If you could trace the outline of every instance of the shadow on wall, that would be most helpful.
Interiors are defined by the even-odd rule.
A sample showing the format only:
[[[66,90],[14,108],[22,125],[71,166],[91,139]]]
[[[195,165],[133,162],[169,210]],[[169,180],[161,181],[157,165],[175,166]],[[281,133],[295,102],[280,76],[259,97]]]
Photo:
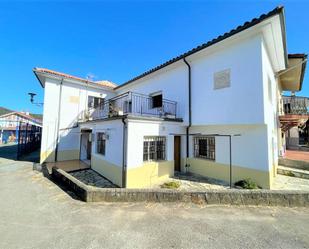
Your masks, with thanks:
[[[84,112],[82,111],[75,117],[74,121],[70,123],[67,127],[60,128],[58,142],[57,141],[57,132],[55,128],[57,126],[56,122],[53,123],[44,127],[42,132],[45,137],[45,140],[42,136],[42,142],[41,146],[45,150],[41,150],[40,157],[40,163],[47,162],[55,162],[56,152],[56,147],[58,147],[57,157],[58,161],[73,160],[78,160],[80,157],[80,137],[81,133],[78,125],[78,121],[80,119]],[[47,145],[49,140],[54,140],[49,146]],[[46,144],[46,146],[43,146],[43,140]],[[48,131],[45,133],[44,129]]]

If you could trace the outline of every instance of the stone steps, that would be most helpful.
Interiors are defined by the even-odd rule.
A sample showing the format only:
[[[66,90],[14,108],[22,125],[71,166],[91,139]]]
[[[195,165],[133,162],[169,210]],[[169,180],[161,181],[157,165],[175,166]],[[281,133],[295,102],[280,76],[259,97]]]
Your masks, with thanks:
[[[305,179],[309,179],[309,171],[307,170],[300,169],[288,167],[279,165],[277,169],[277,173],[283,175],[294,177],[302,178]]]
[[[309,171],[309,163],[308,161],[294,160],[280,157],[279,160],[279,165],[291,168],[302,169],[300,170],[305,170]]]

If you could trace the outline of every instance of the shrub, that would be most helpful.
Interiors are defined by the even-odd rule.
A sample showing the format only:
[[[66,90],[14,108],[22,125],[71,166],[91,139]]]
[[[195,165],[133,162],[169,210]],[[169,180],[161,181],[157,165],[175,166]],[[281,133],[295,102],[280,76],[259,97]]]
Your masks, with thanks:
[[[246,178],[248,179],[241,180],[235,183],[235,186],[237,186],[241,187],[245,189],[256,189],[261,188],[257,185],[258,184],[249,178]]]
[[[172,182],[168,182],[161,185],[161,188],[174,189],[175,189],[179,188],[181,184],[179,183],[181,182],[177,182],[173,181]]]

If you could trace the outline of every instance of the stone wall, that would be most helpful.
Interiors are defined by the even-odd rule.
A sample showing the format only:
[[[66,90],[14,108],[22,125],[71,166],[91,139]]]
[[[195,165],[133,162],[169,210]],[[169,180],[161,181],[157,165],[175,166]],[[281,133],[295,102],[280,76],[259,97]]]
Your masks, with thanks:
[[[265,190],[241,190],[237,189],[225,190],[189,191],[184,191],[164,189],[132,189],[110,188],[97,188],[86,185],[64,171],[55,167],[52,169],[52,177],[57,181],[73,190],[83,201],[90,202],[177,202],[192,203],[202,205],[244,205],[267,206],[309,207],[309,192],[301,191],[287,191]]]

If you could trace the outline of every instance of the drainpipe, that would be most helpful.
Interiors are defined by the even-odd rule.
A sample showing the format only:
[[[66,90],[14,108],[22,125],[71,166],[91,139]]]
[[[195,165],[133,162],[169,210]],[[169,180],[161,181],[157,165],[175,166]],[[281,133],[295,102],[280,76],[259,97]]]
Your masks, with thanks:
[[[191,99],[191,67],[186,58],[183,58],[184,63],[187,65],[188,69],[188,113],[189,123],[187,127],[186,128],[186,162],[185,166],[186,172],[190,166],[187,162],[187,160],[189,157],[189,132],[191,125],[192,121]]]
[[[123,127],[123,146],[122,159],[123,157],[122,164],[122,188],[126,188],[126,180],[127,172],[126,157],[127,141],[126,142],[127,132],[127,124],[125,120],[127,118],[123,117],[122,119]]]
[[[62,93],[63,78],[62,78],[60,83],[59,94],[58,108],[57,125],[57,135],[56,140],[55,157],[55,162],[59,161],[58,160],[58,152],[59,136],[60,120],[61,103]]]

